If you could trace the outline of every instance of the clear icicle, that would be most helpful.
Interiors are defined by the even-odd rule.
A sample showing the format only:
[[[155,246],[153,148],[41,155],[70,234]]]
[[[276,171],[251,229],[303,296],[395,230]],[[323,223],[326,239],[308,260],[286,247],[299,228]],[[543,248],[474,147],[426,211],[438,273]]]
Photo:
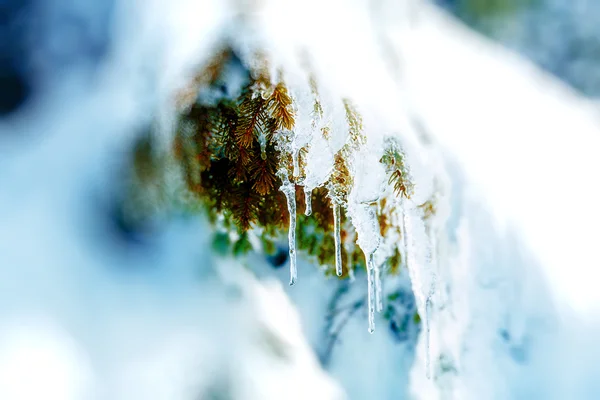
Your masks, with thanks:
[[[312,190],[305,188],[304,191],[305,189],[304,195],[305,193],[305,214],[306,216],[310,216],[312,213],[312,204],[311,200],[312,196]]]
[[[290,267],[290,285],[294,285],[297,279],[296,250],[296,209],[295,189],[295,185],[289,181],[286,174],[284,173],[279,176],[282,176],[283,184],[280,189],[284,194],[286,196],[288,209],[290,219],[288,235],[289,245]]]
[[[374,268],[375,288],[376,310],[377,312],[381,312],[383,309],[382,288],[381,273],[381,268],[379,265]]]
[[[372,252],[370,255],[366,255],[367,267],[368,293],[368,322],[369,324],[368,329],[369,333],[373,333],[375,329],[375,278],[374,257]]]
[[[335,251],[335,255],[336,275],[341,276],[343,272],[342,267],[341,237],[340,230],[340,225],[341,221],[340,216],[340,205],[335,203],[334,203],[333,207],[334,219],[334,229]]]
[[[296,215],[296,209],[295,196],[290,194],[286,193],[289,215],[290,213],[290,219],[288,236],[289,244],[290,268],[290,285],[292,285],[296,282],[297,278],[296,252],[295,245]]]

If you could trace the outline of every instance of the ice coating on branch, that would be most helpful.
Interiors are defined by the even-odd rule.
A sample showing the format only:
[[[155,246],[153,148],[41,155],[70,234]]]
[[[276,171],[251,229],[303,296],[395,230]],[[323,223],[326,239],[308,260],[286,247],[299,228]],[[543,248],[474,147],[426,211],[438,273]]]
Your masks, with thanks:
[[[280,189],[286,197],[289,215],[290,218],[288,234],[290,263],[290,285],[294,285],[297,279],[296,248],[296,209],[295,186],[289,179],[285,170],[280,170],[278,174],[282,178],[283,183]]]
[[[305,215],[309,217],[312,213],[312,190],[305,187],[304,189],[305,199]]]
[[[357,244],[365,254],[373,254],[378,249],[381,240],[379,224],[376,213],[375,206],[366,204],[358,204],[349,202],[348,207],[348,214],[356,231],[357,237]]]
[[[293,176],[294,178],[298,178],[300,176],[299,157],[299,149],[294,149],[293,153],[292,151],[293,165]]]
[[[322,186],[330,177],[334,164],[334,156],[346,140],[348,129],[345,123],[345,115],[341,101],[334,101],[327,90],[317,92],[316,81],[311,76],[310,80],[311,93],[305,97],[308,101],[303,107],[299,107],[299,113],[302,117],[307,116],[306,123],[309,127],[300,132],[310,132],[306,135],[311,143],[305,147],[306,151],[303,156],[305,178],[304,185],[311,188]]]
[[[330,101],[323,99],[323,107],[325,111],[324,120],[326,125],[329,129],[328,134],[328,141],[331,151],[335,154],[346,144],[349,135],[348,130],[348,124],[346,120],[346,112],[342,100]]]
[[[333,168],[334,160],[334,156],[329,146],[327,141],[321,133],[313,137],[311,144],[305,156],[305,175],[304,184],[306,187],[313,188],[321,186],[329,177]]]
[[[367,146],[359,151],[355,156],[353,160],[353,175],[355,190],[353,190],[353,200],[358,203],[369,204],[377,202],[383,194],[383,190],[386,186],[387,182],[385,168],[379,161],[381,156],[376,152]]]
[[[305,164],[305,154],[307,149],[312,141],[313,135],[312,118],[311,114],[312,108],[312,96],[306,83],[302,84],[291,82],[289,86],[289,93],[293,100],[292,104],[295,120],[293,131],[293,139],[291,143],[290,150],[292,157],[293,172],[292,174],[298,184],[302,183],[299,179],[305,172],[300,159],[302,156],[302,163]]]
[[[341,240],[341,236],[340,232],[341,228],[340,225],[341,221],[340,216],[340,205],[335,203],[334,203],[333,207],[334,221],[334,231],[335,249],[336,255],[335,253],[335,258],[336,274],[341,277],[343,272],[342,269],[342,263]]]

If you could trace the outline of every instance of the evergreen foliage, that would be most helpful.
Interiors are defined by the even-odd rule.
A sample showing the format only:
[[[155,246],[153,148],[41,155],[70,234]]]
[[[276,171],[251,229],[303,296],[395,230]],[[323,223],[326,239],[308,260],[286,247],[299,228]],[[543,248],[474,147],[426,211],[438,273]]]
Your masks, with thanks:
[[[324,267],[326,275],[336,275],[333,205],[340,205],[340,231],[343,272],[341,278],[347,278],[353,274],[353,269],[365,269],[364,254],[356,244],[356,232],[345,214],[345,205],[354,184],[349,163],[352,157],[366,142],[361,114],[351,100],[343,99],[349,138],[334,156],[334,167],[328,181],[311,192],[312,214],[305,216],[305,196],[301,185],[305,175],[306,148],[300,149],[297,155],[298,176],[292,177],[294,159],[282,144],[288,143],[296,121],[295,104],[280,71],[277,82],[272,82],[269,76],[266,61],[259,59],[260,68],[247,72],[247,81],[237,98],[220,97],[216,100],[203,98],[204,89],[216,89],[227,78],[223,76],[227,64],[235,61],[235,54],[228,48],[218,53],[194,79],[178,98],[182,111],[173,145],[174,158],[181,167],[187,191],[192,195],[190,209],[203,209],[216,228],[214,244],[218,254],[241,255],[252,249],[251,243],[259,243],[266,254],[275,253],[276,243],[285,237],[289,222],[286,197],[280,190],[283,183],[281,173],[287,174],[296,188],[297,220],[297,247]],[[398,196],[411,197],[413,186],[400,145],[394,138],[388,138],[385,153],[381,159],[389,176],[389,185]],[[394,225],[384,197],[379,204],[377,215],[382,238],[392,229],[401,237],[401,228]],[[311,76],[308,83],[313,96],[313,123],[324,116],[316,80]],[[398,274],[403,258],[397,245],[387,262],[389,274]],[[422,206],[424,216],[436,212],[432,204],[426,204]],[[330,127],[325,125],[319,132],[329,141]],[[198,95],[192,101],[189,92],[194,90]],[[249,236],[258,236],[258,242],[252,242]],[[184,105],[186,96],[189,105]]]

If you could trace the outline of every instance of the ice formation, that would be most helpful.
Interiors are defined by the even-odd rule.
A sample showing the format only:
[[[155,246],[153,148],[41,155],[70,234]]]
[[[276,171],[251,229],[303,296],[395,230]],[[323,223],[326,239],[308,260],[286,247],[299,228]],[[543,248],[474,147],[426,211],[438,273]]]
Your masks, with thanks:
[[[343,272],[342,267],[342,258],[341,247],[340,226],[341,222],[340,215],[340,207],[337,203],[333,205],[334,223],[334,229],[335,251],[335,262],[336,274],[341,277]]]
[[[376,297],[375,270],[373,258],[374,258],[373,253],[365,253],[365,255],[367,266],[367,281],[368,289],[367,287],[368,297],[367,305],[368,315],[368,332],[373,333],[375,329],[375,319]]]
[[[296,190],[304,190],[305,216],[312,218],[312,194],[319,188],[318,195],[323,197],[323,189],[332,208],[332,219],[328,224],[333,226],[331,236],[334,246],[334,271],[341,278],[344,273],[343,263],[347,262],[348,277],[353,279],[356,260],[351,257],[343,260],[342,251],[353,253],[357,245],[364,256],[363,262],[368,278],[368,331],[374,332],[375,312],[383,311],[383,267],[392,256],[399,251],[399,237],[408,235],[395,216],[394,206],[400,198],[413,196],[413,180],[408,172],[410,160],[405,154],[414,145],[412,139],[398,133],[407,127],[400,122],[381,117],[375,104],[361,102],[357,93],[345,93],[324,72],[322,60],[310,53],[294,53],[271,37],[242,35],[229,37],[227,45],[248,70],[250,83],[244,91],[252,96],[228,99],[240,107],[233,112],[240,116],[233,135],[239,149],[239,156],[224,143],[222,153],[232,153],[237,167],[230,175],[242,182],[244,168],[250,168],[254,176],[268,176],[268,167],[254,166],[242,161],[242,155],[252,151],[251,145],[255,139],[260,146],[260,158],[265,161],[275,160],[281,185],[280,190],[285,195],[289,218],[288,235],[290,271],[290,285],[294,284],[297,278],[296,257]],[[264,197],[270,186],[262,181],[254,181],[251,191],[257,188]],[[251,229],[251,216],[250,212],[239,215],[245,229]],[[416,205],[426,201],[432,193],[421,189]],[[430,175],[421,175],[419,184],[426,188],[430,187]],[[214,110],[207,110],[201,120],[210,120],[212,111],[218,115],[212,119],[224,118]],[[248,197],[240,207],[248,211],[252,197]],[[214,63],[210,62],[205,67],[207,71],[198,76],[208,75]],[[223,131],[210,134],[218,137],[229,134],[225,127]],[[398,99],[385,99],[391,103],[400,106]],[[418,148],[412,158],[418,160],[420,156]],[[250,25],[241,25],[240,30],[250,29]],[[208,158],[200,152],[196,158]],[[252,164],[260,164],[259,160],[253,159]],[[342,226],[344,219],[350,229]],[[210,148],[210,144],[203,144],[204,148]],[[275,150],[267,154],[268,147]]]
[[[306,216],[310,216],[312,213],[312,191],[305,188],[305,214]]]
[[[374,267],[375,273],[374,271],[375,289],[375,293],[376,311],[380,313],[383,309],[383,292],[382,283],[381,270],[381,266],[377,265]]]
[[[281,170],[279,174],[282,178],[283,184],[280,189],[286,197],[290,222],[289,221],[288,236],[288,240],[290,263],[290,285],[294,285],[297,279],[296,246],[296,206],[295,189],[294,184],[290,182],[285,170]]]

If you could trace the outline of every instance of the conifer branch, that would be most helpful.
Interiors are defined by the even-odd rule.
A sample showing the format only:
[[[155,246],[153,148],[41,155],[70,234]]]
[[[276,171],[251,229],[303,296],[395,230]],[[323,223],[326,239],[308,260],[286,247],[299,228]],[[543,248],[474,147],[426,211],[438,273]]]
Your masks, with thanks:
[[[292,106],[292,100],[286,88],[282,83],[278,83],[274,89],[268,101],[269,112],[276,122],[275,127],[278,129],[286,129],[291,130],[295,123],[295,118]]]
[[[249,90],[247,90],[239,106],[238,121],[235,135],[238,144],[243,147],[249,148],[259,133],[259,130],[264,129],[267,117],[266,112],[267,102],[260,95],[256,95],[256,93]]]

